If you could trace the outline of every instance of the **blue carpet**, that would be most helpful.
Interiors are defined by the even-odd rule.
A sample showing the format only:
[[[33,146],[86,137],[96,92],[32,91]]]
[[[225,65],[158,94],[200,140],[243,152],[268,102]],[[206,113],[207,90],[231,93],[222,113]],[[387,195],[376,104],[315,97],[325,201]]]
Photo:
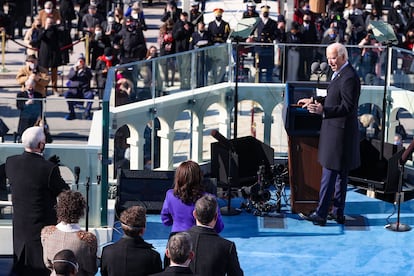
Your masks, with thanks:
[[[396,221],[396,215],[386,220],[395,210],[394,205],[377,199],[370,198],[358,192],[354,188],[349,188],[346,208],[347,220],[344,226],[329,221],[325,227],[315,226],[311,223],[300,219],[298,215],[290,213],[289,206],[284,205],[280,214],[273,217],[266,217],[255,216],[244,211],[240,215],[223,217],[226,226],[221,235],[235,242],[241,265],[246,275],[412,275],[414,271],[414,241],[412,232],[394,232],[384,229],[385,224]],[[163,255],[170,228],[163,226],[158,215],[148,215],[148,228],[144,238],[149,242]],[[414,225],[414,200],[402,203],[401,210],[401,222],[410,225]],[[240,200],[232,200],[233,207],[240,207]],[[226,201],[220,201],[221,206],[225,205]]]

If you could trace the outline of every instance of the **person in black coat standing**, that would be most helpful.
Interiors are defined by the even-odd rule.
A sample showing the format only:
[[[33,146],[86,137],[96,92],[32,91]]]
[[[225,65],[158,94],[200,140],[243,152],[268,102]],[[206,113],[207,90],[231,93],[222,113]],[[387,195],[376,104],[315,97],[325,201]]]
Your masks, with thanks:
[[[318,159],[322,167],[322,171],[321,186],[319,194],[319,202],[316,211],[312,213],[308,216],[301,214],[302,217],[318,225],[324,226],[328,217],[334,219],[340,224],[344,224],[345,220],[344,211],[349,171],[360,166],[360,142],[358,114],[358,104],[360,93],[360,80],[356,71],[348,61],[348,52],[344,45],[338,43],[334,43],[327,46],[326,53],[328,63],[333,72],[332,79],[327,89],[327,97],[319,99],[302,99],[297,102],[305,107],[311,113],[322,115],[322,125],[320,131],[318,154]],[[328,213],[333,197],[333,207],[331,213]]]
[[[189,50],[190,40],[192,34],[195,27],[188,20],[188,12],[182,12],[180,16],[180,20],[175,23],[173,29],[173,37],[175,41],[176,53],[184,52]],[[190,83],[191,57],[189,53],[185,55],[181,55],[177,57],[177,61],[179,68],[180,78],[181,84],[180,89],[190,89]]]
[[[43,152],[46,144],[44,130],[42,127],[30,127],[24,131],[22,138],[22,142],[24,146],[24,153],[7,158],[5,165],[5,174],[9,181],[12,193],[13,213],[13,247],[14,261],[13,272],[17,275],[49,275],[50,271],[45,266],[43,260],[43,253],[40,236],[41,229],[45,226],[50,225],[57,224],[56,211],[54,207],[56,204],[56,198],[60,192],[70,189],[61,176],[58,165],[43,158]]]
[[[52,87],[53,92],[58,93],[57,88],[57,82],[58,78],[57,73],[57,69],[62,63],[62,56],[59,43],[60,43],[60,36],[58,27],[55,24],[53,18],[48,17],[46,20],[45,27],[42,29],[39,37],[40,41],[40,45],[38,55],[38,62],[39,66],[47,69],[51,69],[51,73]]]
[[[196,225],[191,228],[188,232],[191,235],[193,243],[195,246],[194,250],[195,254],[194,259],[190,264],[190,267],[195,274],[203,276],[212,275],[218,276],[222,275],[235,276],[243,276],[243,271],[240,266],[237,254],[235,243],[220,237],[214,229],[217,219],[218,204],[214,196],[209,195],[205,195],[197,200],[193,214],[196,220]]]
[[[152,245],[144,241],[142,237],[146,229],[146,209],[141,206],[132,206],[121,213],[120,220],[121,225],[125,235],[115,243],[107,246],[103,248],[102,257],[102,263],[100,272],[102,276],[118,276],[133,275],[137,276],[141,275],[145,276],[150,274],[157,273],[162,271],[162,264],[160,254],[156,251]]]
[[[273,82],[273,71],[275,64],[274,60],[275,56],[274,51],[274,45],[260,45],[255,47],[255,51],[257,56],[256,61],[258,61],[259,78],[259,82],[264,82],[270,83]],[[262,43],[273,43],[276,39],[278,31],[277,22],[269,17],[269,6],[261,6],[261,18],[258,23],[256,31],[257,35],[256,37],[256,41]],[[262,81],[263,74],[265,74],[265,80]],[[265,69],[265,73],[263,72]]]

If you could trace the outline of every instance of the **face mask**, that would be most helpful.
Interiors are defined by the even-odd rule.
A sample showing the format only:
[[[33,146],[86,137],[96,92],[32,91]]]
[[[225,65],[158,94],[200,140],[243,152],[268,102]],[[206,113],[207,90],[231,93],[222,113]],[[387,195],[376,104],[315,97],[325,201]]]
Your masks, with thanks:
[[[157,57],[157,53],[155,52],[153,53],[151,53],[151,57],[154,57],[152,58]]]
[[[52,9],[47,9],[46,7],[45,12],[49,14],[52,12]]]
[[[138,19],[138,14],[136,13],[132,13],[131,16],[132,18],[137,19]]]
[[[106,58],[108,61],[112,60],[112,56],[106,56]]]
[[[107,19],[108,23],[112,24],[115,20],[114,21],[114,17],[108,17]]]
[[[263,15],[264,18],[268,18],[269,17],[269,13],[268,12],[264,12]]]
[[[100,31],[96,31],[95,34],[95,39],[100,39],[102,36],[102,32]]]
[[[335,39],[337,35],[335,34],[329,34],[329,36],[331,39]]]
[[[222,19],[222,17],[220,16],[216,16],[216,20],[219,21],[223,20]]]
[[[30,63],[29,66],[30,70],[33,70],[35,68],[34,63]]]
[[[41,28],[41,24],[37,24],[36,26],[37,28]]]
[[[309,25],[310,21],[311,20],[306,20],[303,22]]]

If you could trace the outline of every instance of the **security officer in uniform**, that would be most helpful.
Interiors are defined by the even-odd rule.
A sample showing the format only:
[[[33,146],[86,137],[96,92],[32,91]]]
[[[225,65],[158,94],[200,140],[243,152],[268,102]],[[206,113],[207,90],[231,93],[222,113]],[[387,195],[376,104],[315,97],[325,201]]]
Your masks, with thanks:
[[[190,4],[191,7],[190,12],[190,17],[189,21],[193,24],[194,28],[194,31],[198,31],[197,30],[198,23],[203,22],[204,22],[204,20],[203,13],[199,11],[199,2],[193,1]]]
[[[255,47],[256,57],[256,62],[259,62],[256,65],[259,71],[259,82],[262,82],[263,70],[265,70],[265,83],[273,82],[273,78],[272,78],[274,66],[275,66],[274,59],[274,45],[260,45]],[[277,22],[269,17],[269,11],[270,7],[266,5],[261,7],[261,17],[256,28],[255,37],[256,35],[256,42],[263,43],[273,43],[276,39],[278,32],[277,26]]]
[[[250,1],[247,4],[247,9],[243,14],[242,18],[252,18],[259,17],[259,13],[256,10],[256,4],[254,2]]]
[[[215,20],[211,21],[208,25],[208,30],[211,35],[212,43],[215,45],[225,43],[229,36],[230,32],[230,28],[229,23],[223,20],[222,17],[224,10],[220,8],[217,8],[213,10],[215,16]],[[211,72],[213,84],[223,82],[224,80],[226,65],[228,60],[226,48],[224,47],[217,47],[219,48],[212,49],[209,54],[211,58],[212,64]]]

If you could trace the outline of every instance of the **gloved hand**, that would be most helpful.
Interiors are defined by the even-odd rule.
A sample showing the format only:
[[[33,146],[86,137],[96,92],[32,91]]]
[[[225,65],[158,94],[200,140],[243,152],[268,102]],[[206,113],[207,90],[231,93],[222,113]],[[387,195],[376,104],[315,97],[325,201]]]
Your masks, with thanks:
[[[57,165],[60,165],[60,160],[59,156],[55,155],[54,155],[52,156],[48,159],[48,160],[52,162]]]

